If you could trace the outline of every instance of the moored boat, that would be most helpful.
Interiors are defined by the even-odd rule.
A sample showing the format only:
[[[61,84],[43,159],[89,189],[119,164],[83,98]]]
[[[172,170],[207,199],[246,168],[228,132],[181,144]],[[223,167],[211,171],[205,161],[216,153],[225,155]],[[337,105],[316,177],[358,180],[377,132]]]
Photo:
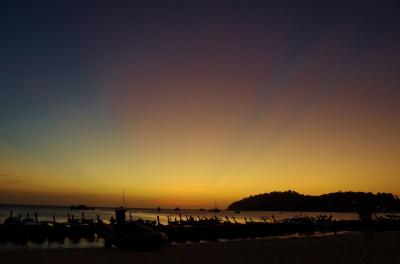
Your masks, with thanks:
[[[166,243],[167,239],[165,234],[156,231],[149,227],[137,222],[133,221],[125,222],[125,215],[126,209],[122,207],[116,208],[116,223],[108,225],[100,223],[96,225],[96,231],[98,235],[104,238],[105,242],[105,247],[109,248],[113,245],[119,248],[127,250],[146,250],[156,248],[161,246]]]

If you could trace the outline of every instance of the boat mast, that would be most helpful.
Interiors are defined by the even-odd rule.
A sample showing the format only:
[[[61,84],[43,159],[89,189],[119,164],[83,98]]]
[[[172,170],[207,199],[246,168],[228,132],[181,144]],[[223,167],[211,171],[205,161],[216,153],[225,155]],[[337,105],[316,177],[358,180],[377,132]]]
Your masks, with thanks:
[[[125,208],[126,207],[125,202],[124,188],[123,187],[122,200],[122,208]]]

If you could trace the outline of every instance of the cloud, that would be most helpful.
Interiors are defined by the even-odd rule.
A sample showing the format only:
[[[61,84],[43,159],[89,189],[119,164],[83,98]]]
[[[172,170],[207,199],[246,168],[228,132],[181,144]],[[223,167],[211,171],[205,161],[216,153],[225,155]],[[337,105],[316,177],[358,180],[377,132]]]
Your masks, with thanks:
[[[13,175],[5,174],[0,174],[0,178],[10,178],[15,177]]]
[[[16,178],[22,178],[17,176],[8,174],[0,174],[0,184],[3,185],[9,185],[22,183],[24,181],[22,181]]]
[[[3,182],[2,184],[6,185],[17,184],[23,182],[19,180],[11,180],[9,181]]]

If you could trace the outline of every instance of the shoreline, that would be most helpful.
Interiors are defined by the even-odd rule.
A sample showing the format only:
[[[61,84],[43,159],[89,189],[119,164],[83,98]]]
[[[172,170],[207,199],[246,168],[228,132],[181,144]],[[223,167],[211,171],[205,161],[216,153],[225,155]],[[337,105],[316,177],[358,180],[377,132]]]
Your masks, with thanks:
[[[28,244],[23,245],[19,244],[15,244],[11,242],[0,243],[0,253],[6,251],[22,251],[45,250],[56,250],[79,249],[104,249],[104,240],[101,238],[97,238],[95,242],[90,242],[83,239],[80,242],[74,243],[67,238],[64,242],[54,242],[46,241],[40,244],[32,242],[28,242]],[[246,241],[269,241],[274,240],[297,239],[301,239],[315,237],[326,237],[335,236],[334,232],[317,232],[313,234],[302,234],[298,233],[289,235],[272,236],[262,237],[247,238],[225,239],[218,239],[218,241],[200,240],[202,241],[196,242],[188,241],[180,243],[178,242],[172,242],[165,246],[172,246],[191,245],[213,243],[224,243]],[[349,233],[353,233],[356,231],[338,231],[336,235],[341,236]]]
[[[108,263],[130,263],[134,262],[149,263],[267,263],[369,263],[400,263],[400,252],[398,245],[400,238],[400,232],[374,232],[374,239],[365,241],[363,233],[359,232],[348,233],[335,236],[304,237],[298,238],[232,241],[170,245],[151,251],[125,251],[115,248],[108,250],[101,248],[90,248],[22,250],[0,251],[0,257],[4,263],[42,263],[75,264],[92,262],[97,264]]]

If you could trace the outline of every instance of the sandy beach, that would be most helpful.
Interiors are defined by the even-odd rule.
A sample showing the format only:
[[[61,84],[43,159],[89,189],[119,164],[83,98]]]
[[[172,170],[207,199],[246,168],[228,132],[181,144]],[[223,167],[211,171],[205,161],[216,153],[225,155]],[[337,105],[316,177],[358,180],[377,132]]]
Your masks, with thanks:
[[[172,245],[164,247],[154,251],[142,252],[128,252],[114,248],[108,251],[103,249],[88,249],[26,250],[17,250],[0,252],[1,263],[51,263],[64,264],[94,263],[98,264],[107,263],[234,263],[353,263],[400,263],[400,232],[376,232],[374,240],[365,240],[362,233],[351,233],[338,236],[278,239],[255,241],[233,241],[214,243],[207,243]]]

